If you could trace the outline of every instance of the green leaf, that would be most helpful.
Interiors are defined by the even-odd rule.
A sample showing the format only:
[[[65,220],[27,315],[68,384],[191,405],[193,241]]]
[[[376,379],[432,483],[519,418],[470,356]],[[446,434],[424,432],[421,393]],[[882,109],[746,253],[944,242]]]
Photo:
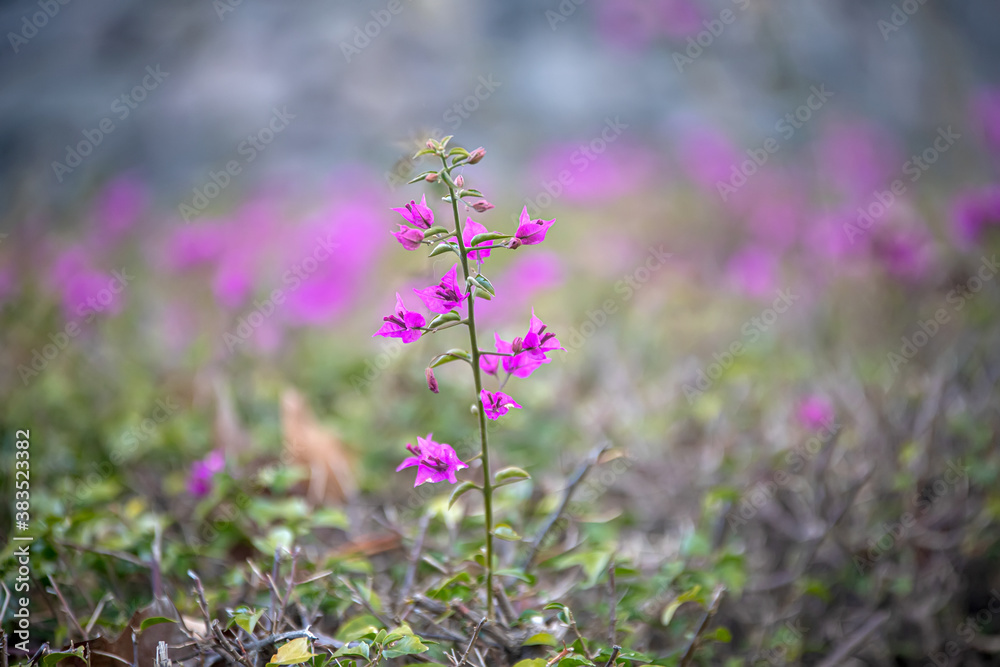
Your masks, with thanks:
[[[432,154],[435,152],[434,149],[428,148],[424,148],[415,153],[412,159],[415,159],[427,154]]]
[[[142,621],[139,628],[140,632],[152,626],[164,623],[176,623],[177,621],[173,619],[165,617],[151,617]]]
[[[448,156],[460,155],[461,156],[466,157],[470,154],[466,149],[456,146],[449,151]]]
[[[429,323],[428,328],[433,328],[449,322],[461,320],[461,316],[457,311],[453,310],[437,316]]]
[[[477,285],[478,286],[473,287],[472,293],[474,298],[482,298],[486,300],[491,301],[493,297],[489,292]]]
[[[255,612],[245,607],[241,607],[234,615],[233,619],[237,625],[248,633],[252,635],[259,620],[265,612],[265,608]]]
[[[413,655],[425,652],[429,648],[415,635],[406,635],[391,645],[390,647],[383,650],[383,656],[388,659],[392,659],[398,657],[406,655]]]
[[[370,644],[366,642],[360,642],[354,646],[346,645],[337,650],[333,655],[334,658],[341,657],[359,657],[367,661],[370,660]]]
[[[493,297],[497,294],[492,284],[485,276],[481,275],[476,275],[474,279],[478,286],[490,293]]]
[[[452,252],[459,256],[460,252],[457,244],[452,242],[441,242],[431,252],[427,257],[432,257],[443,254],[447,252]]]
[[[505,541],[519,541],[522,539],[507,523],[499,523],[492,531],[494,536]]]
[[[42,665],[46,667],[50,665],[56,665],[64,659],[74,657],[83,659],[84,651],[83,647],[80,647],[70,652],[56,652],[47,654],[42,661]]]
[[[668,626],[676,610],[686,602],[698,600],[698,595],[701,590],[701,585],[695,585],[690,589],[679,595],[670,603],[666,607],[663,612],[660,619],[663,626]]]
[[[311,652],[308,638],[304,637],[290,641],[279,648],[277,653],[269,661],[268,665],[296,665],[304,662],[317,655]]]
[[[435,235],[448,232],[448,229],[442,226],[434,226],[422,232],[425,240],[430,237]]]
[[[511,235],[509,235],[497,232],[485,232],[473,236],[468,246],[471,248],[483,242],[511,238]],[[478,192],[474,193],[470,191],[470,194],[475,194],[475,196],[482,196]]]
[[[519,467],[511,466],[499,470],[495,475],[495,481],[498,483],[509,483],[526,479],[531,479],[531,475]]]
[[[349,642],[357,639],[369,633],[373,633],[377,632],[381,624],[373,615],[362,615],[345,622],[338,630],[335,638],[345,642]]]
[[[466,361],[471,363],[471,355],[466,351],[458,348],[454,348],[433,358],[429,366],[433,368],[458,360]]]
[[[470,481],[465,481],[456,486],[452,493],[448,503],[449,510],[459,498],[470,490],[480,488],[478,485]]]
[[[428,174],[436,173],[435,171],[431,170],[421,173],[408,181],[408,184],[412,184],[424,180]]]
[[[514,667],[546,667],[547,663],[546,659],[528,659],[526,660],[522,660],[515,664]]]
[[[574,654],[565,657],[558,662],[558,667],[579,667],[584,666],[591,667],[595,664],[586,657]]]
[[[467,196],[468,195],[469,195],[477,197],[481,197],[485,196],[482,193],[482,192],[477,189],[471,188],[469,188],[465,191]]]
[[[552,634],[542,632],[544,633],[538,633],[530,637],[523,642],[522,646],[529,646],[542,645],[554,647],[558,646],[559,642]]]
[[[731,642],[732,638],[731,632],[727,628],[719,626],[714,631],[714,632],[704,635],[706,638],[725,643]]]

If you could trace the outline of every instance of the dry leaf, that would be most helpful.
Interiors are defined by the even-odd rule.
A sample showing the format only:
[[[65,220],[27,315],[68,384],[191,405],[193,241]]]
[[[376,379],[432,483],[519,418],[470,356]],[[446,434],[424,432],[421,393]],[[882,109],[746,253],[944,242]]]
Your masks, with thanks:
[[[296,389],[289,388],[282,394],[281,417],[286,452],[292,462],[304,465],[309,471],[308,499],[315,504],[342,504],[356,493],[356,484],[352,469],[352,457],[339,438],[327,428],[320,424],[310,409],[304,397]]]

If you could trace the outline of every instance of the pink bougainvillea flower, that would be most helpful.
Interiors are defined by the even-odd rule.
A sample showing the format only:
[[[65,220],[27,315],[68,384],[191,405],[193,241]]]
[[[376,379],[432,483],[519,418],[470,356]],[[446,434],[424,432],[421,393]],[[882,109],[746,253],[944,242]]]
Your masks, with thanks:
[[[381,336],[401,339],[403,343],[410,343],[417,339],[421,336],[420,328],[425,325],[425,318],[420,314],[406,309],[400,295],[396,292],[396,306],[394,314],[383,318],[385,323],[373,336]]]
[[[1000,186],[994,186],[984,189],[964,192],[957,197],[952,206],[952,234],[961,245],[966,246],[974,244],[991,227],[1000,227]]]
[[[463,241],[467,248],[471,247],[471,240],[477,235],[488,231],[486,227],[476,222],[470,218],[467,218],[463,230]],[[490,256],[491,250],[480,250],[478,251],[470,251],[468,254],[469,257],[480,263]],[[479,242],[476,247],[492,245],[490,241]]]
[[[820,430],[832,424],[834,417],[834,408],[828,399],[820,395],[814,394],[805,397],[799,401],[796,411],[797,419],[802,425],[811,430]]]
[[[517,377],[524,378],[529,377],[538,367],[552,361],[546,356],[550,352],[563,349],[554,334],[546,331],[547,326],[533,312],[528,332],[523,338],[519,337],[508,343],[495,334],[496,351],[507,356],[502,356],[502,368],[508,373]],[[481,369],[483,365],[481,357]]]
[[[205,497],[212,490],[212,480],[215,474],[222,472],[225,466],[225,456],[220,450],[214,450],[203,459],[195,462],[191,465],[187,484],[189,494],[197,498]]]
[[[423,240],[423,232],[417,229],[400,224],[398,232],[390,232],[403,246],[407,250],[415,250],[420,247]]]
[[[99,228],[111,238],[116,238],[131,228],[147,209],[149,197],[144,183],[132,175],[122,175],[110,182],[100,194],[96,203],[96,215]]]
[[[413,455],[405,459],[397,468],[397,472],[409,467],[417,466],[417,471],[414,487],[418,486],[428,481],[434,483],[446,481],[453,484],[457,482],[456,475],[457,471],[468,467],[468,465],[460,461],[456,452],[450,445],[433,441],[431,432],[426,438],[419,437],[417,446],[408,443],[406,447]]]
[[[510,408],[522,408],[508,395],[501,392],[493,392],[483,389],[480,395],[482,401],[486,416],[492,420],[496,420],[507,413]]]
[[[458,307],[468,294],[460,290],[457,281],[457,263],[443,276],[439,284],[431,287],[413,290],[431,311],[440,314],[448,313]]]
[[[531,220],[525,205],[522,211],[519,221],[519,226],[514,236],[524,245],[532,245],[540,243],[544,241],[547,230],[554,224],[555,220],[540,220],[542,219]]]
[[[426,204],[426,195],[423,195],[419,204],[412,200],[404,207],[393,208],[393,210],[399,213],[411,224],[422,229],[429,229],[434,223],[434,217],[433,212]]]
[[[500,362],[500,357],[496,355],[487,355],[481,354],[480,359],[480,367],[482,371],[490,375],[496,376]],[[500,351],[500,348],[503,343],[496,333],[494,334],[497,351]]]

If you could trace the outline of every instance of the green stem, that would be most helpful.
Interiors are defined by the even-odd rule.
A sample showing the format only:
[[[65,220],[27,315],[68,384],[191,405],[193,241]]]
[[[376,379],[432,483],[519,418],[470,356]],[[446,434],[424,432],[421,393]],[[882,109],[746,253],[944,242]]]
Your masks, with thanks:
[[[486,582],[487,618],[493,621],[494,613],[493,590],[493,529],[492,498],[493,486],[491,477],[486,418],[484,407],[481,400],[482,384],[475,316],[475,295],[470,293],[468,299],[468,315],[466,319],[468,325],[472,358],[471,362],[476,394],[476,402],[480,428],[484,502],[486,553]],[[456,238],[459,246],[461,262],[466,282],[470,274],[468,263],[468,251],[465,245],[455,189],[445,180],[449,188],[456,228]],[[441,156],[445,171],[450,172],[446,158]]]

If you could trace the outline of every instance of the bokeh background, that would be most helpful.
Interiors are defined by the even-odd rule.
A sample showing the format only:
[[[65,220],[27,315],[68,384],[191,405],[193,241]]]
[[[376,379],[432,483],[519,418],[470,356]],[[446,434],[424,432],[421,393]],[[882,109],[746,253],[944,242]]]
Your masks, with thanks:
[[[988,2],[768,2],[729,0],[283,2],[19,2],[0,5],[0,212],[0,383],[4,455],[11,457],[14,429],[33,430],[34,511],[51,540],[148,553],[157,515],[184,549],[174,563],[250,545],[264,553],[309,531],[308,510],[262,509],[207,540],[198,538],[218,501],[255,475],[274,497],[304,495],[313,505],[344,508],[343,531],[357,535],[374,512],[418,512],[403,476],[391,472],[417,433],[469,445],[468,380],[456,367],[440,369],[441,395],[427,393],[422,370],[449,332],[406,346],[371,336],[399,293],[435,282],[450,262],[404,251],[390,234],[400,219],[390,210],[424,194],[440,219],[449,214],[435,185],[405,185],[423,167],[409,159],[427,138],[453,134],[458,145],[487,149],[487,158],[464,174],[497,208],[471,217],[492,229],[511,232],[523,206],[534,217],[557,220],[543,244],[490,258],[489,273],[499,296],[482,307],[485,331],[520,336],[534,308],[568,350],[510,392],[525,407],[497,427],[497,460],[533,471],[530,497],[543,509],[581,459],[604,442],[631,464],[603,475],[575,516],[579,532],[661,575],[678,561],[725,573],[733,596],[722,607],[737,656],[779,647],[784,661],[815,663],[863,634],[860,664],[919,664],[954,639],[970,664],[990,664],[1000,630],[992,616],[969,640],[955,639],[961,619],[984,608],[1000,577],[997,485],[1000,359],[996,252],[1000,222],[1000,7]],[[282,443],[319,433],[315,451],[288,455]],[[303,491],[318,465],[340,481]],[[800,616],[811,630],[791,639],[779,629]],[[59,549],[46,553],[46,567],[58,568]],[[916,522],[893,533],[907,512]]]

